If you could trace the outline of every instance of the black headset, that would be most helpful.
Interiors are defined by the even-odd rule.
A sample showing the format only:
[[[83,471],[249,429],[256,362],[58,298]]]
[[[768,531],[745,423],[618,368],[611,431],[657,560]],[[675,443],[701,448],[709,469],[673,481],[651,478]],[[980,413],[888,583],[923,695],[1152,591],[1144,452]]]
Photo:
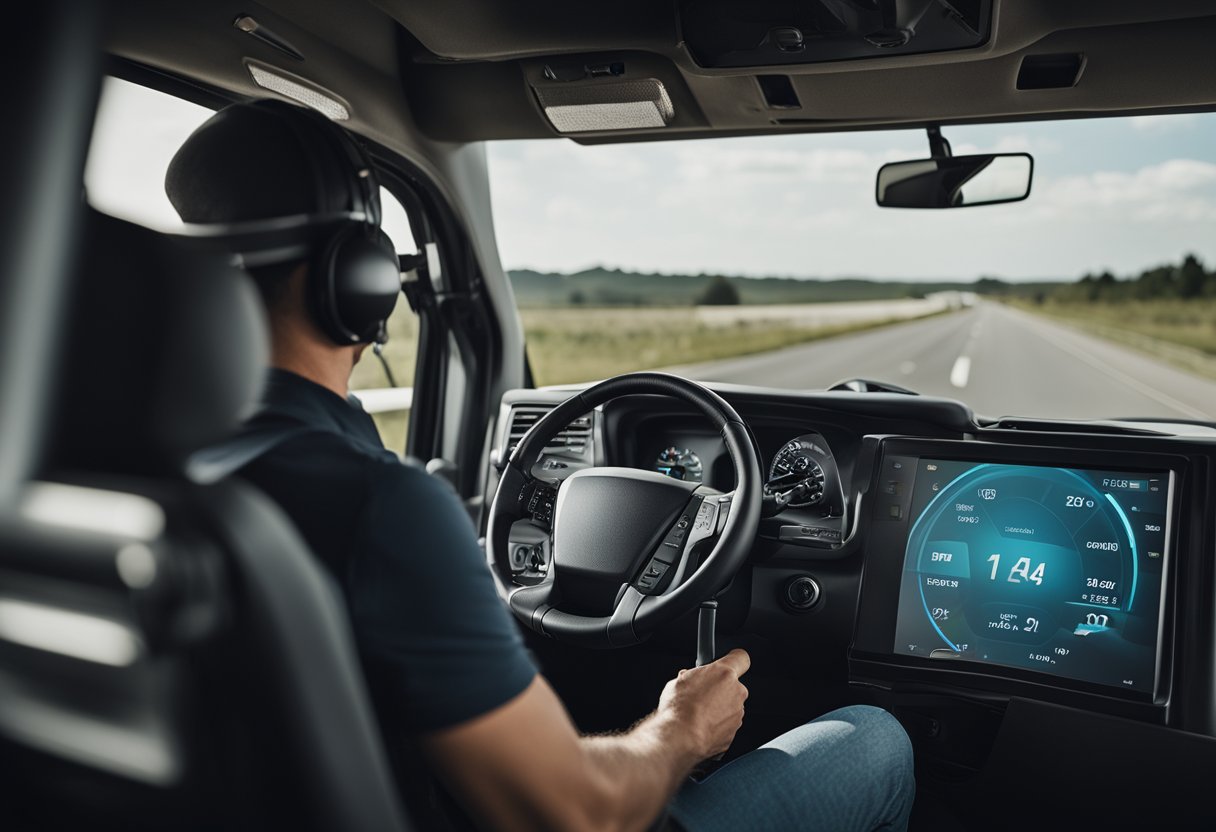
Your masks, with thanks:
[[[382,342],[387,339],[386,324],[401,292],[400,265],[392,242],[380,228],[381,212],[378,181],[369,158],[350,134],[318,112],[268,98],[249,105],[277,115],[291,130],[312,163],[311,169],[300,174],[313,177],[319,205],[331,204],[334,194],[344,194],[350,210],[309,214],[238,223],[187,226],[187,236],[218,241],[233,252],[235,264],[248,268],[308,259],[308,304],[315,323],[337,345]]]

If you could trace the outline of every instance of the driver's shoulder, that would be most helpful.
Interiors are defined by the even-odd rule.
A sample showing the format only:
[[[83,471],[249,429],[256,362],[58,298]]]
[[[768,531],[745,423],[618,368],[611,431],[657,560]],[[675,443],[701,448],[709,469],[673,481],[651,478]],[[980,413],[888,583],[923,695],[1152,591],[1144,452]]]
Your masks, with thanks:
[[[331,430],[301,426],[276,427],[277,438],[239,470],[239,476],[263,489],[285,506],[297,504],[312,508],[321,505],[354,513],[368,500],[388,463],[400,468],[406,467],[390,452],[375,453],[374,449]]]

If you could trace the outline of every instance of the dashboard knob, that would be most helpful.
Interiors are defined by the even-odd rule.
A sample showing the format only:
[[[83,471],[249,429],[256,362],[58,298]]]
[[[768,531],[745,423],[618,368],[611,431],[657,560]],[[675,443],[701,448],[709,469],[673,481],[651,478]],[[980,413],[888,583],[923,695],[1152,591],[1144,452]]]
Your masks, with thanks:
[[[513,549],[511,559],[513,568],[522,570],[526,567],[531,550],[529,546],[525,545],[518,545]]]
[[[807,575],[800,575],[792,578],[786,582],[782,599],[789,610],[797,612],[805,612],[816,606],[820,599],[821,591],[817,582],[811,577]]]

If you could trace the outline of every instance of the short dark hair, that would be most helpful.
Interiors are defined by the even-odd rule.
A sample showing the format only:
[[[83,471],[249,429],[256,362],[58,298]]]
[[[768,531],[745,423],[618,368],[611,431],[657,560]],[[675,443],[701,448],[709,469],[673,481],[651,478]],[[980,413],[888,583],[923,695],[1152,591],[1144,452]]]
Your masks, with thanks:
[[[247,271],[255,285],[266,309],[272,316],[282,309],[287,293],[288,284],[291,277],[305,261],[295,261],[291,262],[272,264],[248,269]]]

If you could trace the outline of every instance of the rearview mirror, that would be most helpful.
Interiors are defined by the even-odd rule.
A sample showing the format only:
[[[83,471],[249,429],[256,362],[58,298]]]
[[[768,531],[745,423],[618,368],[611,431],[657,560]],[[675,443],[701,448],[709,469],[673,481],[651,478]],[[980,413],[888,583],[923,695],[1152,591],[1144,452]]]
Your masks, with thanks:
[[[886,164],[878,171],[876,197],[879,206],[898,208],[952,208],[1013,202],[1025,199],[1029,196],[1033,172],[1033,158],[1027,153],[989,154],[953,157],[945,156]]]

